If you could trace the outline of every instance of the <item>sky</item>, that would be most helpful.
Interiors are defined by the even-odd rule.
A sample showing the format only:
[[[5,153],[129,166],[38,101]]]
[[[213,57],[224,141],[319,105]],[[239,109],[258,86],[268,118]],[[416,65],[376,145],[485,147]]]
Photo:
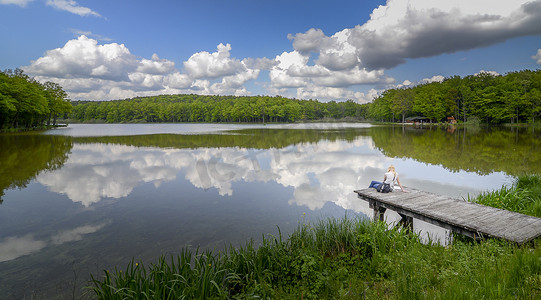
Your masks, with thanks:
[[[282,96],[299,99],[316,99],[324,102],[351,100],[361,103],[368,103],[387,89],[443,80],[448,77],[473,75],[483,71],[501,75],[526,69],[537,70],[541,65],[541,0],[287,0],[180,0],[176,1],[108,0],[0,0],[0,70],[20,68],[41,82],[50,81],[59,83],[73,100],[108,100],[165,94],[254,95]]]

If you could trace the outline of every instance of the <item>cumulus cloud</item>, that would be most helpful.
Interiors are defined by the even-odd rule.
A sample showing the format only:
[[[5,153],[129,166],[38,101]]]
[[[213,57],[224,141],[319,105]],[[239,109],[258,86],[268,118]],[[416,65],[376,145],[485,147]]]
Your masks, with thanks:
[[[75,39],[68,41],[63,47],[47,51],[45,55],[32,62],[29,66],[23,67],[26,72],[40,81],[53,81],[59,83],[70,95],[71,99],[100,100],[119,99],[160,94],[188,93],[246,95],[251,94],[244,86],[248,81],[257,79],[261,69],[268,69],[275,65],[276,61],[265,58],[249,58],[240,60],[230,56],[231,45],[218,44],[216,52],[211,53],[203,51],[195,54],[183,63],[185,72],[177,70],[173,61],[161,58],[155,53],[150,59],[135,57],[124,44],[111,43],[101,44],[96,40],[82,35]]]
[[[485,74],[487,74],[491,76],[498,76],[502,75],[495,71],[490,71],[480,70],[479,72],[474,74],[474,76],[479,76]]]
[[[536,60],[537,64],[540,64],[541,66],[541,49],[538,49],[537,52],[537,54],[533,56],[532,55],[532,59]]]
[[[237,96],[241,96],[249,94],[247,90],[243,87],[247,81],[256,79],[259,75],[259,70],[246,69],[244,72],[235,75],[224,77],[220,83],[213,84],[210,88],[210,92],[213,94],[233,94]]]
[[[229,44],[224,45],[220,43],[217,47],[217,52],[211,53],[204,51],[194,54],[184,63],[184,67],[188,74],[194,78],[214,78],[236,74],[241,70],[245,70],[245,66],[239,59],[230,58],[231,45]]]
[[[381,91],[372,88],[367,93],[360,92],[356,92],[348,89],[342,88],[331,87],[315,86],[309,86],[306,88],[298,88],[296,97],[302,99],[314,99],[327,100],[346,99],[350,99],[355,101],[359,103],[367,103],[371,102],[380,95]]]
[[[302,99],[342,100],[347,99],[354,99],[359,102],[366,102],[365,94],[346,89],[351,86],[372,84],[381,85],[385,85],[393,83],[395,79],[386,77],[383,70],[368,70],[360,67],[356,59],[351,62],[347,62],[347,55],[352,53],[348,47],[342,45],[339,50],[329,48],[324,52],[325,58],[321,57],[315,61],[315,65],[309,65],[310,57],[310,53],[295,50],[290,52],[284,52],[275,58],[277,63],[271,69],[269,75],[272,87],[277,90],[291,88],[297,88],[296,97]],[[340,33],[330,39],[326,42],[322,42],[318,44],[332,45],[333,41],[338,41],[344,39]],[[306,43],[303,43],[304,50],[315,50],[313,46],[308,47]],[[298,35],[289,38],[296,39]],[[313,32],[307,36],[314,35]]]
[[[269,94],[330,99],[333,95],[346,98],[337,98],[332,100],[344,100],[352,97],[360,102],[365,101],[367,95],[348,91],[357,90],[359,86],[366,85],[379,89],[393,86],[395,80],[385,75],[385,71],[411,59],[434,56],[493,45],[515,37],[541,34],[541,0],[530,1],[526,0],[508,1],[494,5],[492,0],[465,0],[445,1],[419,0],[388,0],[385,4],[374,9],[368,22],[327,35],[321,29],[311,28],[304,32],[287,34],[294,50],[281,53],[272,58],[236,58],[231,56],[232,45],[220,43],[214,52],[200,51],[183,60],[180,71],[172,60],[159,58],[156,53],[150,58],[139,58],[132,54],[125,45],[116,43],[100,44],[96,40],[108,40],[88,32],[69,42],[61,48],[50,50],[23,69],[40,80],[48,80],[61,83],[74,99],[104,100],[169,93],[188,93],[245,95],[250,94],[246,87],[247,82],[258,78],[262,70],[268,71],[270,82],[263,84]],[[81,15],[99,15],[91,10],[80,6],[74,0],[47,0],[49,5]],[[441,77],[435,76],[427,79],[414,79],[401,85],[441,81]],[[25,5],[28,1],[0,0],[2,4]],[[541,52],[531,57],[541,64]]]
[[[436,75],[430,78],[425,78],[420,81],[421,83],[425,83],[440,82],[440,83],[444,81],[445,77],[441,75]]]
[[[435,6],[434,1],[426,0],[388,0],[386,5],[381,6],[374,10],[368,22],[351,30],[349,40],[351,44],[357,48],[359,58],[364,66],[372,69],[391,68],[403,62],[409,58],[427,57],[492,45],[516,37],[541,33],[541,1],[505,1],[496,5],[490,0],[478,0],[473,2],[468,0],[446,1],[439,1]]]
[[[305,33],[298,33],[294,35],[288,33],[288,39],[293,40],[293,46],[296,51],[303,52],[318,51],[324,44],[328,42],[329,38],[325,35],[321,29],[316,29],[312,28]]]
[[[372,84],[384,86],[393,83],[395,79],[385,76],[383,69],[375,70],[370,70],[363,67],[357,54],[357,49],[350,43],[349,39],[351,30],[347,29],[338,32],[331,36],[326,36],[321,29],[311,29],[304,33],[289,34],[288,38],[292,40],[294,51],[284,52],[276,57],[277,64],[272,67],[269,75],[272,88],[277,90],[291,88],[297,88],[297,97],[302,98],[342,100],[347,99],[355,99],[360,102],[364,102],[363,95],[347,90],[347,87]]]
[[[47,51],[45,55],[32,62],[30,66],[22,68],[27,72],[34,75],[61,78],[97,78],[118,81],[126,80],[129,72],[134,72],[139,64],[135,56],[131,54],[127,47],[123,44],[112,43],[101,45],[95,40],[82,35],[75,40],[68,41],[63,47]]]
[[[175,63],[166,59],[160,59],[157,54],[153,54],[151,60],[145,59],[143,58],[140,62],[139,66],[137,68],[137,72],[152,74],[166,74],[170,73],[175,70]]]
[[[411,87],[422,84],[426,84],[434,82],[443,82],[445,79],[445,77],[441,75],[435,75],[430,78],[424,78],[418,81],[415,81],[405,80],[400,84],[391,85],[388,87],[393,88],[406,88]]]
[[[386,4],[374,9],[367,22],[351,28],[347,28],[328,36],[321,30],[313,28],[303,33],[289,34],[288,38],[292,41],[294,51],[275,57],[279,63],[271,69],[271,84],[274,89],[297,88],[297,94],[317,98],[335,95],[350,96],[350,93],[337,89],[366,84],[381,86],[392,86],[393,79],[384,76],[384,70],[395,67],[409,59],[433,56],[492,45],[516,37],[541,33],[541,1],[509,1],[496,5],[490,0],[471,1],[467,0],[446,1],[416,0],[388,0]],[[422,79],[416,83],[425,83],[444,80],[438,75],[431,78]],[[541,61],[541,53],[532,58]],[[401,86],[415,84],[411,82],[404,82]],[[309,59],[314,55],[315,59]]]
[[[242,61],[247,68],[252,69],[267,70],[277,64],[278,63],[274,60],[265,57],[263,58],[246,58],[242,60]]]
[[[26,7],[28,3],[32,2],[34,0],[0,0],[0,4],[10,5],[17,5],[21,7]]]
[[[191,87],[193,82],[193,81],[187,74],[183,74],[179,72],[175,72],[166,76],[164,79],[164,84],[168,87],[175,89],[186,89]]]
[[[47,0],[46,4],[60,10],[67,11],[71,13],[76,14],[80,16],[87,16],[91,15],[93,16],[100,17],[102,16],[98,13],[89,8],[81,6],[75,1],[71,0]]]

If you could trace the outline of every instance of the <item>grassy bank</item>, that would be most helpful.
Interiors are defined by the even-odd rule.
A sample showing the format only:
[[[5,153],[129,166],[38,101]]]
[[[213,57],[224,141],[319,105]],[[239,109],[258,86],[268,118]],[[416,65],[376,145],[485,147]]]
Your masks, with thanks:
[[[444,247],[439,245],[421,243],[418,237],[397,229],[388,229],[386,224],[345,217],[341,219],[327,219],[314,223],[301,222],[296,230],[286,240],[279,236],[266,238],[257,247],[252,243],[220,253],[208,251],[194,253],[184,248],[177,256],[163,257],[157,263],[146,266],[137,262],[130,263],[126,268],[107,271],[100,275],[95,275],[90,291],[100,299],[257,299],[261,298],[280,299],[539,299],[541,295],[541,238],[521,247],[506,242],[495,240],[476,242],[465,239],[456,240],[451,246]],[[526,195],[525,188],[536,200],[541,195],[538,184],[539,176],[520,177],[510,192],[520,196]],[[519,205],[521,210],[537,209],[536,206]]]
[[[44,125],[33,127],[26,127],[12,128],[0,129],[0,133],[18,133],[22,132],[41,131],[63,127],[67,127],[67,125],[63,124],[59,125]]]
[[[468,199],[468,201],[474,202],[485,205],[534,216],[541,218],[541,175],[522,175],[524,176],[519,176],[511,187],[503,187],[499,190],[491,192],[484,193],[473,199]]]

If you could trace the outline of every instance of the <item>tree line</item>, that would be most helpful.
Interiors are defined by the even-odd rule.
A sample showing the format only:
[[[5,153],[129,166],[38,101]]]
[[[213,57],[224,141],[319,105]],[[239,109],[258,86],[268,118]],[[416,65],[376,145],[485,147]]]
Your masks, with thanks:
[[[400,88],[387,90],[370,104],[368,115],[371,119],[382,121],[405,121],[407,117],[419,116],[426,117],[434,121],[439,122],[447,117],[451,117],[464,122],[475,120],[489,124],[512,123],[534,123],[541,116],[541,70],[525,70],[517,72],[512,72],[502,76],[485,72],[464,77],[454,76],[439,82],[423,84],[408,88]]]
[[[389,122],[404,121],[409,117],[425,117],[437,123],[451,116],[462,122],[477,121],[490,124],[511,123],[534,123],[541,117],[541,70],[512,72],[502,76],[485,72],[464,77],[454,76],[439,82],[428,83],[406,88],[388,89],[371,103],[359,104],[351,100],[343,102],[332,101],[325,103],[314,100],[299,100],[276,96],[228,96],[187,94],[154,96],[110,101],[70,101],[60,85],[50,82],[40,83],[18,69],[0,72],[0,129],[24,127],[25,128],[56,124],[57,118],[69,118],[77,122],[106,122],[110,123],[139,122],[287,122],[350,118],[357,120],[369,120]]]
[[[31,128],[46,125],[56,125],[57,118],[62,117],[71,111],[72,106],[67,94],[58,83],[49,82],[41,83],[26,74],[20,69],[10,70],[0,71],[0,130],[14,128]]]
[[[333,101],[324,103],[313,100],[299,100],[286,98],[278,96],[273,97],[267,96],[245,96],[241,97],[233,96],[199,95],[191,94],[181,94],[177,95],[165,95],[108,101],[80,101],[74,102],[73,110],[70,116],[73,120],[82,122],[97,121],[102,121],[110,123],[129,122],[256,122],[264,123],[269,122],[294,122],[300,120],[318,120],[326,118],[338,119],[349,118],[361,119],[366,113],[366,107],[351,100],[340,102]]]

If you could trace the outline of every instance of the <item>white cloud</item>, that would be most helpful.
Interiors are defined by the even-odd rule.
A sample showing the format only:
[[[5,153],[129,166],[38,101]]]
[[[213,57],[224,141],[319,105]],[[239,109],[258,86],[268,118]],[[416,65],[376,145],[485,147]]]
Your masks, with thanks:
[[[210,88],[210,94],[220,94],[222,95],[227,94],[231,94],[239,96],[248,95],[248,91],[242,87],[247,81],[256,79],[258,77],[260,70],[255,70],[247,69],[245,72],[230,76],[224,77],[220,83],[214,83]]]
[[[129,72],[135,71],[139,64],[135,56],[131,54],[125,45],[114,43],[99,45],[97,41],[83,35],[74,40],[68,41],[63,47],[47,51],[45,55],[32,62],[30,66],[22,68],[30,74],[59,78],[97,78],[118,81],[126,80]]]
[[[138,88],[146,91],[153,90],[159,90],[163,89],[163,81],[164,77],[160,75],[144,74],[146,73],[135,72],[128,75],[131,82],[134,86],[133,87],[134,91]]]
[[[481,70],[477,73],[473,75],[475,76],[479,76],[483,74],[487,74],[496,77],[494,76],[498,76],[502,75],[495,71],[489,71]]]
[[[369,71],[365,69],[361,69],[358,67],[354,68],[349,70],[341,71],[336,71],[330,72],[329,76],[313,78],[313,82],[319,85],[333,87],[340,87],[373,83],[390,84],[395,80],[384,76],[384,70],[375,70]]]
[[[424,84],[426,84],[434,82],[443,82],[445,79],[445,77],[441,75],[436,75],[429,78],[424,78],[418,81],[412,81],[405,79],[401,84],[389,85],[388,88],[408,88],[413,87],[417,85]],[[485,71],[480,71],[483,72]]]
[[[230,58],[231,45],[229,44],[224,45],[220,43],[217,47],[217,52],[211,53],[204,51],[193,54],[184,64],[184,68],[191,77],[196,78],[215,78],[225,76],[233,75],[245,70],[245,65],[238,59]]]
[[[166,86],[175,89],[185,89],[190,88],[193,82],[193,81],[189,76],[185,74],[181,74],[180,72],[174,72],[176,73],[169,74],[164,80],[165,87]]]
[[[297,51],[294,51],[290,52],[284,52],[280,55],[275,57],[276,62],[277,60],[277,64],[276,68],[282,69],[283,70],[287,70],[289,67],[294,66],[300,67],[306,65],[309,59],[309,56],[301,54],[301,53]]]
[[[82,35],[75,39],[68,41],[63,47],[47,51],[44,56],[32,61],[30,65],[22,68],[28,73],[40,81],[53,81],[59,83],[69,94],[72,99],[98,100],[119,99],[160,94],[188,93],[211,94],[250,95],[250,93],[244,86],[248,81],[257,79],[261,68],[269,68],[277,63],[266,58],[241,60],[230,57],[231,45],[219,44],[215,53],[201,52],[192,55],[184,64],[187,73],[182,73],[176,69],[173,61],[160,58],[157,54],[153,54],[151,59],[139,58],[132,54],[124,44],[111,43],[105,44],[99,44],[97,40]]]
[[[175,70],[175,63],[166,59],[160,59],[157,54],[153,54],[151,61],[143,58],[140,62],[140,64],[137,68],[137,72],[152,74],[169,74]]]
[[[430,78],[425,78],[421,80],[421,83],[425,83],[440,82],[440,83],[444,81],[445,79],[445,77],[441,75],[436,75]]]
[[[383,70],[368,70],[361,65],[356,53],[357,49],[348,42],[350,30],[346,29],[337,33],[330,37],[326,37],[321,30],[311,29],[304,33],[291,34],[287,37],[293,41],[294,52],[284,52],[275,58],[277,64],[271,68],[269,76],[271,80],[271,88],[275,90],[286,88],[297,88],[297,97],[303,99],[318,99],[337,100],[354,99],[365,102],[365,95],[345,89],[351,86],[372,84],[385,85],[395,82],[393,78],[386,77]],[[313,65],[309,62],[313,52],[318,54],[317,59],[313,60]]]
[[[536,60],[537,64],[540,64],[541,66],[541,49],[538,49],[537,52],[537,54],[533,56],[532,55],[532,59]]]
[[[313,28],[301,33],[290,34],[286,37],[292,42],[293,50],[284,52],[272,58],[236,58],[231,56],[231,44],[219,44],[214,52],[203,51],[195,53],[182,63],[182,70],[178,70],[172,60],[159,58],[157,53],[150,58],[139,58],[132,54],[125,45],[116,43],[100,44],[89,35],[101,40],[106,40],[87,31],[77,39],[69,41],[61,48],[50,50],[23,69],[29,74],[43,80],[60,82],[74,99],[104,100],[126,97],[181,93],[248,95],[247,83],[258,78],[262,70],[267,70],[270,82],[261,84],[267,89],[267,94],[328,99],[334,96],[342,97],[333,100],[355,99],[361,102],[371,96],[352,91],[364,84],[376,89],[392,86],[394,79],[385,75],[385,70],[396,66],[410,59],[434,56],[488,46],[519,36],[541,34],[541,0],[529,1],[525,0],[507,1],[494,5],[493,0],[463,0],[443,1],[421,0],[388,0],[386,4],[374,9],[367,22],[351,28],[346,28],[328,36],[320,29]],[[48,4],[83,15],[93,15],[92,10],[79,10],[80,6],[75,1],[61,0],[48,0]],[[410,85],[443,80],[442,76],[436,76],[408,83]],[[541,64],[541,51],[531,57]],[[15,0],[0,0],[4,4]],[[409,85],[404,81],[401,86]]]
[[[409,58],[427,57],[488,46],[516,37],[541,33],[541,1],[506,1],[495,5],[492,0],[466,0],[444,1],[420,0],[388,0],[386,4],[373,10],[369,21],[353,28],[347,28],[328,37],[319,29],[310,29],[306,32],[288,36],[293,42],[294,49],[302,53],[313,52],[319,54],[316,63],[331,70],[349,69],[356,66],[373,70],[388,69],[404,62]]]
[[[26,7],[28,3],[32,2],[34,0],[0,0],[0,4],[9,5],[17,5],[21,7]]]
[[[297,89],[297,93],[296,97],[300,99],[312,99],[327,100],[329,101],[339,99],[350,99],[355,101],[359,103],[366,103],[370,102],[380,94],[376,89],[370,89],[367,93],[359,92],[352,91],[344,88],[330,87],[317,86],[313,85],[308,85],[308,86]]]
[[[67,11],[71,13],[76,14],[80,16],[86,16],[91,15],[93,16],[100,17],[102,16],[98,13],[89,8],[78,5],[79,4],[75,1],[71,0],[47,0],[46,4],[60,10]]]

